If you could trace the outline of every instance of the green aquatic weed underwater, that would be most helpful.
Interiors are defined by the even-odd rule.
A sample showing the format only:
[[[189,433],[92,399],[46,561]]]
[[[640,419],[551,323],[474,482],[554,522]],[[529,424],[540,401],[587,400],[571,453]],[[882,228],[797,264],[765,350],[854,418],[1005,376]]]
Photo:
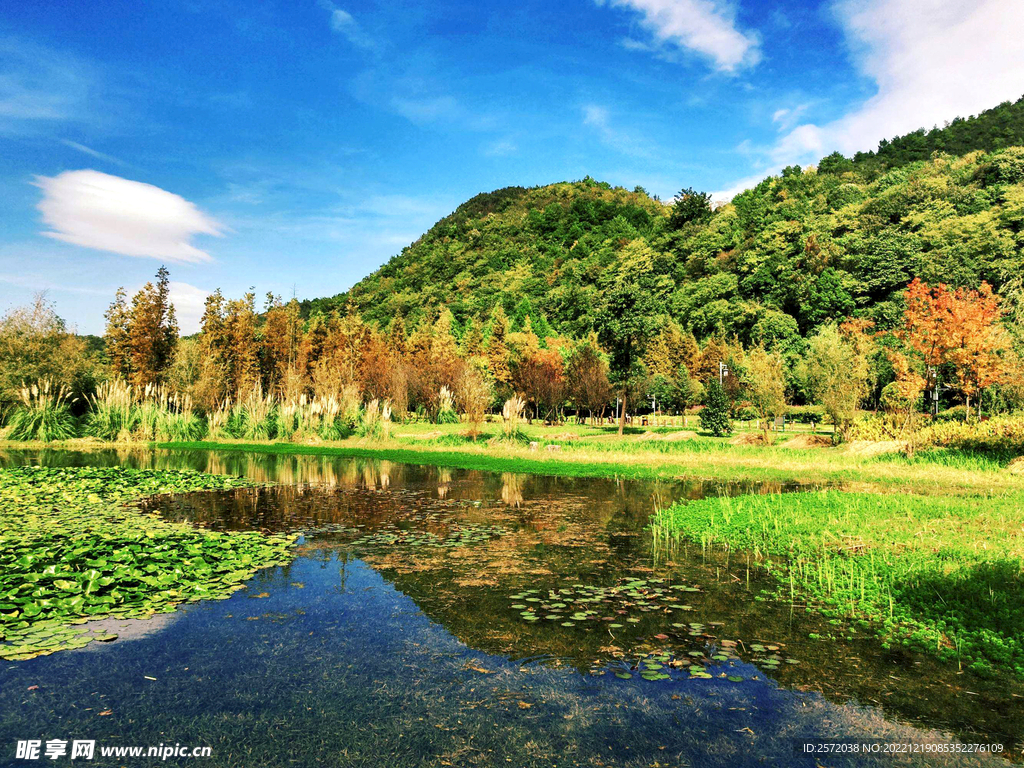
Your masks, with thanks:
[[[244,479],[185,471],[163,471],[84,467],[50,468],[24,466],[0,470],[0,658],[20,660],[114,638],[105,632],[91,633],[71,626],[102,617],[141,618],[172,610],[179,602],[224,598],[237,589],[259,569],[288,562],[294,537],[268,536],[256,532],[228,533],[199,529],[187,523],[173,523],[139,512],[131,503],[153,495],[237,488],[252,485]]]

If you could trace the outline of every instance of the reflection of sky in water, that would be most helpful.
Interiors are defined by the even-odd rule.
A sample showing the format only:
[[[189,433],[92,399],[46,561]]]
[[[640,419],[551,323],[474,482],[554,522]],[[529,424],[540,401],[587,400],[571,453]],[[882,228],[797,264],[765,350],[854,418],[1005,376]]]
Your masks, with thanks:
[[[164,630],[138,640],[7,665],[0,675],[0,744],[12,751],[17,738],[91,738],[103,743],[140,744],[177,742],[213,746],[214,758],[203,765],[273,766],[297,765],[630,765],[705,766],[816,765],[814,760],[794,756],[792,739],[849,736],[902,739],[923,734],[909,727],[889,724],[868,708],[831,705],[817,696],[784,691],[767,682],[738,685],[724,680],[644,682],[516,663],[470,650],[419,612],[416,605],[357,559],[344,564],[334,556],[320,562],[306,558],[264,573],[231,599],[188,606]],[[755,668],[739,664],[741,674],[757,674]],[[827,765],[872,763],[831,761]],[[887,757],[879,765],[900,764]]]
[[[984,765],[977,757],[892,756],[814,759],[794,753],[794,740],[847,737],[942,741],[940,734],[887,720],[879,708],[836,703],[816,694],[778,686],[752,665],[738,661],[728,670],[746,680],[690,680],[683,670],[660,682],[582,674],[571,665],[519,664],[467,632],[489,616],[486,595],[506,605],[508,592],[503,586],[463,588],[439,572],[387,574],[444,625],[424,616],[417,603],[360,560],[346,560],[329,542],[285,567],[263,571],[231,599],[188,605],[175,614],[111,629],[124,639],[0,667],[0,765],[13,756],[17,738],[95,739],[102,744],[143,745],[169,743],[212,746],[214,756],[203,765],[263,768],[274,766],[711,766]],[[341,519],[353,511],[383,520],[404,507],[430,511],[439,500],[464,514],[496,519],[499,512],[544,536],[559,535],[563,522],[582,546],[545,549],[546,564],[574,568],[601,536],[642,525],[656,498],[701,495],[708,487],[498,475],[329,458],[198,452],[184,454],[104,451],[91,454],[48,453],[41,458],[48,463],[120,463],[158,468],[188,467],[348,490],[333,496],[307,499],[305,512]],[[866,675],[879,667],[825,647],[799,649],[818,661],[783,672],[830,678],[827,659],[863,664]],[[767,629],[766,606],[746,599],[731,619]],[[702,596],[718,615],[726,615],[731,593],[710,591]],[[636,538],[609,548],[609,557],[635,557]],[[246,524],[249,506],[221,501]],[[451,632],[495,653],[490,655],[462,644]],[[299,494],[287,492],[287,509],[295,511]],[[452,591],[463,600],[480,600],[479,606],[452,603]]]

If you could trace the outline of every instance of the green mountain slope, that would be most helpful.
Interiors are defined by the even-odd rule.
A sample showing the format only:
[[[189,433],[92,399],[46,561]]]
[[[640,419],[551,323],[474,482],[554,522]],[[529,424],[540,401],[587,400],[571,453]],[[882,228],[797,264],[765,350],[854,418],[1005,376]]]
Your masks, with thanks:
[[[534,316],[565,335],[580,335],[592,329],[610,273],[629,243],[651,249],[658,311],[692,329],[699,338],[719,334],[739,337],[742,341],[783,340],[807,333],[826,321],[851,315],[868,317],[884,328],[897,321],[901,291],[912,278],[976,287],[983,280],[998,287],[1024,273],[1024,149],[1016,147],[954,155],[934,154],[936,147],[1000,143],[1012,137],[1024,143],[1024,99],[934,132],[922,132],[881,144],[879,152],[850,161],[837,155],[824,159],[818,168],[790,167],[713,212],[672,209],[638,190],[630,191],[588,179],[529,189],[511,187],[472,198],[348,293],[304,303],[307,312],[330,311],[352,301],[366,319],[385,324],[399,312],[410,322],[448,305],[458,322],[487,317],[498,302],[514,317],[526,298]],[[925,152],[928,159],[907,162],[908,157]]]
[[[1015,102],[1005,102],[976,116],[955,119],[943,127],[935,127],[929,130],[923,128],[908,134],[888,140],[882,140],[877,151],[857,154],[853,161],[863,168],[883,170],[930,158],[935,151],[956,155],[960,155],[976,150],[994,151],[1008,147],[1024,145],[1024,97]]]

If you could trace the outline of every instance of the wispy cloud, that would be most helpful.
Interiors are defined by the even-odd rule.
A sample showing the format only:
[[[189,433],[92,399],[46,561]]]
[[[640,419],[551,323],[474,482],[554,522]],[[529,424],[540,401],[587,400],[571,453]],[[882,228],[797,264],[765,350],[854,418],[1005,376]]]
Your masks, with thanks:
[[[89,156],[124,167],[128,167],[128,164],[117,158],[93,149],[80,143],[64,139],[59,141],[66,146]]]
[[[328,0],[319,0],[318,5],[323,9],[329,12],[330,24],[332,30],[342,36],[353,46],[369,51],[379,50],[379,44],[377,40],[367,33],[351,14]]]
[[[651,34],[653,41],[649,43],[629,38],[625,43],[628,47],[656,52],[666,49],[673,49],[696,53],[710,60],[715,69],[725,72],[732,72],[756,64],[760,58],[759,41],[754,34],[738,29],[732,9],[724,3],[711,0],[595,0],[600,5],[628,8],[640,14],[642,26]]]
[[[856,67],[876,84],[876,94],[840,118],[824,124],[806,123],[793,127],[783,126],[784,133],[763,154],[767,174],[795,162],[813,162],[836,149],[847,154],[875,148],[879,140],[977,113],[1006,100],[1019,98],[1024,91],[1024,46],[1020,41],[1020,31],[1024,26],[1024,3],[997,0],[843,0],[832,5],[835,17],[843,28]],[[742,181],[730,186],[736,190]]]
[[[43,190],[43,198],[38,205],[43,221],[51,230],[42,233],[46,236],[80,246],[126,255],[189,263],[209,261],[212,257],[190,244],[195,234],[222,235],[223,227],[184,198],[154,186],[91,170],[67,171],[54,177],[37,177],[35,184]]]
[[[40,125],[85,121],[93,112],[97,97],[96,74],[91,67],[54,50],[11,38],[0,38],[0,133],[19,134],[34,130]]]
[[[518,147],[516,143],[510,139],[502,139],[486,144],[482,150],[483,154],[490,157],[504,157],[514,154],[518,151]]]
[[[41,278],[11,273],[0,273],[0,283],[3,283],[40,292],[47,292],[72,293],[88,295],[109,296],[112,292],[108,290],[59,283]]]
[[[629,132],[613,125],[610,111],[604,106],[593,104],[589,104],[582,107],[583,124],[596,132],[601,142],[613,149],[624,154],[640,158],[648,158],[653,156],[651,149],[646,143]]]

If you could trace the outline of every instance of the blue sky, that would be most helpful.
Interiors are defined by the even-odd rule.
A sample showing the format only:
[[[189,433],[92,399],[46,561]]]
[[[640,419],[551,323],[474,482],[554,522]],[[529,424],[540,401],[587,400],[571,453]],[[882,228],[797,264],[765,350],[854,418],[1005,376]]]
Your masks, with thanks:
[[[464,200],[481,191],[591,176],[630,187],[640,184],[665,199],[685,185],[716,192],[721,199],[791,162],[812,163],[825,153],[873,148],[881,138],[977,111],[1024,94],[1024,3],[995,0],[843,0],[818,3],[704,0],[570,0],[562,2],[372,2],[361,0],[78,2],[39,0],[0,7],[0,312],[45,289],[61,315],[83,332],[102,333],[102,313],[119,284],[134,291],[164,263],[169,267],[184,331],[193,331],[206,293],[219,286],[231,296],[248,290],[309,297],[337,294],[377,267]]]

